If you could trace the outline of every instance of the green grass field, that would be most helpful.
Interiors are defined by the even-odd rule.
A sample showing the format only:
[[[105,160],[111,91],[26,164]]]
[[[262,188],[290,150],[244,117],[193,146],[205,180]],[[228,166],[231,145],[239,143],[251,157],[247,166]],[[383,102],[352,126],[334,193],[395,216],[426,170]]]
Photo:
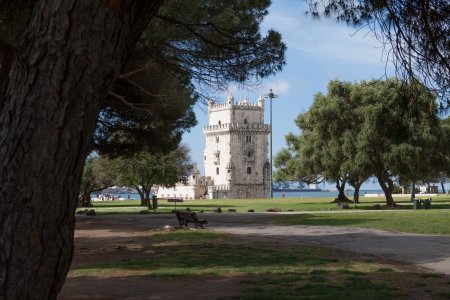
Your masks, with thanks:
[[[383,199],[362,197],[360,205],[349,204],[349,209],[340,210],[335,203],[330,203],[333,198],[322,198],[248,199],[200,200],[191,200],[177,204],[177,210],[183,210],[189,207],[190,211],[211,213],[214,208],[221,207],[224,213],[229,209],[234,209],[239,213],[247,212],[250,208],[258,212],[265,212],[270,208],[277,208],[284,212],[291,209],[300,214],[284,215],[274,217],[279,224],[296,225],[324,225],[357,227],[426,234],[450,234],[450,196],[438,196],[433,199],[431,209],[412,210],[412,204],[408,198],[396,199],[399,208],[383,211],[370,210],[374,204],[380,204],[384,208]],[[139,201],[132,200],[128,201],[97,202],[93,204],[97,214],[136,214],[147,208],[139,206]],[[175,205],[164,200],[159,200],[159,208],[152,213],[171,213]]]
[[[201,210],[205,212],[212,212],[214,208],[220,207],[225,211],[228,209],[236,209],[237,212],[246,212],[250,209],[254,209],[257,212],[264,212],[270,208],[278,208],[284,211],[291,209],[295,211],[330,211],[339,210],[336,204],[331,202],[334,198],[275,198],[273,199],[240,199],[188,200],[181,203],[177,203],[177,208],[182,210],[187,208],[197,212]],[[146,208],[139,206],[140,201],[134,200],[127,200],[123,201],[119,201],[97,202],[93,203],[97,213],[117,213],[130,214],[137,213]],[[361,203],[354,206],[351,202],[348,206],[352,209],[363,210],[369,210],[373,205],[378,204],[383,208],[386,208],[384,198],[375,198],[361,197]],[[432,209],[450,208],[450,196],[438,196],[433,199],[432,204]],[[166,213],[170,212],[175,208],[174,203],[170,203],[163,199],[158,199],[159,208],[155,212]],[[412,209],[412,204],[409,200],[409,196],[404,198],[396,198],[395,201],[399,204],[401,209]]]
[[[430,210],[404,211],[363,212],[359,213],[309,214],[286,215],[277,217],[277,224],[293,225],[338,226],[356,227],[392,231],[427,234],[450,235],[450,210]]]
[[[414,273],[388,263],[377,261],[374,257],[347,253],[337,250],[305,245],[288,246],[279,244],[275,249],[271,244],[233,242],[233,238],[208,231],[185,231],[151,234],[146,238],[145,249],[157,252],[157,256],[87,265],[70,270],[70,276],[106,277],[118,272],[124,276],[181,277],[197,278],[201,280],[203,276],[239,276],[244,291],[234,299],[409,299],[413,296],[417,299],[446,299],[450,295],[445,292],[449,283],[447,277],[438,274]],[[428,280],[427,276],[433,276],[432,280]],[[120,251],[136,251],[123,249]]]

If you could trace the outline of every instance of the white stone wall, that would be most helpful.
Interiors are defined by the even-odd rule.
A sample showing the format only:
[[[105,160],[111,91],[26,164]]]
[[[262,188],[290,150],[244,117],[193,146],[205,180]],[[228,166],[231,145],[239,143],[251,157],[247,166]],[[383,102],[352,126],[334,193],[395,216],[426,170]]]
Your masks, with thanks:
[[[235,119],[233,120],[237,123],[240,123],[245,124],[244,120],[246,120],[248,125],[249,124],[263,124],[264,120],[263,119],[263,112],[261,108],[260,107],[256,107],[246,106],[236,105],[234,111],[234,115]]]
[[[213,112],[215,113],[211,113],[210,116],[209,121],[209,125],[218,125],[219,123],[222,124],[233,123],[231,119],[230,108],[231,107],[227,106],[220,109],[218,109]]]
[[[181,198],[185,200],[192,200],[196,198],[195,187],[196,186],[190,185],[184,185],[179,183],[174,187],[170,188],[160,187],[158,188],[157,197],[160,198]]]
[[[230,135],[223,132],[217,132],[210,134],[206,135],[206,147],[204,153],[205,172],[205,176],[210,176],[214,181],[215,185],[228,185],[227,174],[225,167],[230,160]],[[217,175],[217,168],[219,172]]]
[[[235,103],[230,96],[225,103],[216,103],[210,102],[208,106],[209,118],[209,125],[204,127],[204,132],[206,140],[206,145],[204,153],[205,176],[210,176],[214,182],[214,186],[209,189],[209,198],[259,198],[268,196],[270,183],[267,176],[263,170],[268,161],[268,142],[269,126],[264,123],[264,102],[261,97],[257,103],[250,103],[246,100]],[[247,174],[250,167],[251,174]],[[219,168],[219,174],[216,173]]]

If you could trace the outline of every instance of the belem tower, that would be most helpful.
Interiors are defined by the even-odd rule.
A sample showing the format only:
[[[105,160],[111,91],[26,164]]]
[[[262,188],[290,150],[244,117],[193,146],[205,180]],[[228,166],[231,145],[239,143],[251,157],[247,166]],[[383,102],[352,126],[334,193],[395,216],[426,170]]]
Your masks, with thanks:
[[[203,128],[206,141],[204,157],[205,176],[199,176],[198,169],[194,169],[193,173],[186,184],[179,183],[173,188],[159,188],[158,197],[167,198],[174,197],[186,199],[205,198],[212,199],[231,198],[235,199],[250,198],[268,198],[270,194],[270,165],[268,157],[268,136],[270,132],[270,126],[264,123],[264,98],[260,96],[256,103],[251,103],[246,99],[236,102],[231,94],[224,103],[218,103],[208,100],[208,125]]]

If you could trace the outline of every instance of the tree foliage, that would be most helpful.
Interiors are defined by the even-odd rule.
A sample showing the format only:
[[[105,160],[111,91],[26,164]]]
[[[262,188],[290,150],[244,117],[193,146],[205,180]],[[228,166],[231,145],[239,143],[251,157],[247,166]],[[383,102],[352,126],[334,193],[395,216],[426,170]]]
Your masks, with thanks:
[[[181,134],[196,124],[192,108],[200,97],[206,97],[198,92],[208,93],[217,89],[225,89],[232,81],[244,85],[280,71],[285,63],[284,56],[286,48],[278,32],[271,30],[265,35],[260,32],[259,25],[267,14],[267,8],[270,4],[269,0],[242,1],[236,0],[219,1],[197,0],[182,1],[177,0],[167,0],[149,24],[107,96],[103,99],[94,140],[94,146],[97,151],[114,155],[121,155],[139,151],[145,147],[159,151],[167,151],[176,148],[181,138]],[[3,9],[0,16],[0,42],[4,42],[13,53],[33,9],[34,1],[22,0],[16,2],[2,2]],[[0,67],[2,59],[1,53],[8,57],[5,61],[12,61],[5,46],[0,53]],[[20,20],[10,16],[20,16]]]
[[[198,98],[188,78],[182,82],[153,61],[143,69],[142,65],[149,63],[148,56],[135,50],[127,63],[121,76],[117,79],[108,95],[102,103],[102,108],[100,112],[94,137],[94,148],[101,154],[107,154],[111,156],[126,155],[141,151],[145,148],[154,152],[168,151],[176,149],[181,139],[182,134],[197,123],[193,108]]]
[[[148,50],[154,60],[160,63],[177,76],[183,77],[187,74],[200,86],[216,89],[224,89],[232,82],[243,84],[248,84],[256,78],[263,78],[280,71],[285,63],[285,57],[286,46],[281,40],[281,35],[277,32],[270,29],[266,35],[260,33],[260,25],[266,15],[270,0],[254,0],[250,1],[230,0],[219,1],[199,0],[168,0],[145,32],[140,46]]]
[[[356,83],[350,83],[335,81],[329,82],[327,95],[317,94],[314,103],[306,113],[300,114],[296,121],[297,126],[302,130],[302,134],[297,137],[291,134],[287,136],[288,149],[284,150],[277,156],[276,162],[278,178],[301,179],[310,176],[317,177],[322,176],[325,180],[338,182],[337,189],[341,190],[343,184],[349,182],[358,190],[362,183],[371,175],[376,176],[385,194],[388,205],[396,205],[391,197],[395,179],[410,182],[424,178],[435,172],[438,164],[444,165],[445,154],[438,153],[441,146],[450,142],[442,133],[435,105],[435,96],[418,83],[407,85],[397,80],[387,80]],[[416,98],[413,119],[409,108],[409,100],[413,92]]]
[[[192,0],[188,1],[168,0],[162,7],[146,30],[108,96],[103,103],[94,140],[96,149],[103,153],[118,155],[140,150],[145,147],[156,151],[166,151],[175,149],[180,141],[182,133],[197,123],[191,107],[203,96],[198,90],[209,92],[218,89],[223,89],[233,82],[248,84],[258,78],[266,77],[282,69],[286,47],[282,41],[280,33],[270,30],[265,37],[260,32],[259,26],[267,12],[267,8],[270,4],[269,0],[247,1],[230,0],[222,1]]]
[[[450,45],[448,41],[450,34],[450,6],[447,0],[420,0],[406,1],[384,0],[364,0],[360,1],[346,0],[305,0],[310,6],[310,13],[315,17],[323,16],[336,18],[337,20],[359,28],[371,30],[375,35],[385,46],[384,52],[389,61],[395,65],[398,75],[406,81],[412,78],[423,83],[439,94],[440,108],[448,108],[450,104]]]
[[[78,206],[92,206],[90,194],[100,191],[114,185],[114,180],[115,176],[110,172],[111,168],[109,160],[99,156],[90,156],[86,159],[81,180],[80,191]]]
[[[141,204],[146,205],[150,208],[150,198],[151,190],[154,185],[160,185],[166,187],[174,186],[178,182],[186,178],[193,166],[189,155],[189,151],[188,147],[183,145],[168,153],[155,153],[151,151],[143,151],[136,153],[132,156],[126,157],[119,157],[112,160],[111,165],[116,176],[116,181],[119,185],[136,188],[141,198]]]

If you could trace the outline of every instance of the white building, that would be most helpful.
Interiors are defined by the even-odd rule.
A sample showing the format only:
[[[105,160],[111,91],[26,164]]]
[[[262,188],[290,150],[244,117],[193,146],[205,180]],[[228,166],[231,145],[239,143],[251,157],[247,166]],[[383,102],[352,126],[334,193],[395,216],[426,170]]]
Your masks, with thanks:
[[[268,136],[270,132],[270,126],[264,123],[264,100],[261,96],[256,103],[249,103],[247,99],[235,103],[233,97],[229,96],[225,103],[214,103],[211,99],[208,103],[208,111],[209,123],[203,129],[206,140],[204,155],[205,176],[201,176],[196,167],[192,173],[186,183],[178,183],[172,188],[159,187],[157,193],[158,198],[181,198],[185,200],[203,198],[213,199],[230,198],[236,199],[243,198],[266,198],[270,196],[270,164],[268,158]]]
[[[185,182],[180,182],[175,185],[175,187],[163,187],[161,186],[156,188],[157,191],[156,194],[158,198],[176,198],[180,199],[189,200],[204,198],[206,197],[207,188],[210,183],[210,179],[203,176],[200,176],[200,172],[196,165]]]
[[[270,131],[270,126],[264,123],[264,100],[261,96],[256,103],[249,103],[247,99],[234,103],[234,98],[230,95],[224,103],[215,103],[210,100],[208,106],[209,125],[204,127],[203,131],[206,139],[206,146],[204,152],[205,176],[213,179],[208,187],[208,198],[264,198],[270,195],[270,164],[268,160],[268,135]]]

